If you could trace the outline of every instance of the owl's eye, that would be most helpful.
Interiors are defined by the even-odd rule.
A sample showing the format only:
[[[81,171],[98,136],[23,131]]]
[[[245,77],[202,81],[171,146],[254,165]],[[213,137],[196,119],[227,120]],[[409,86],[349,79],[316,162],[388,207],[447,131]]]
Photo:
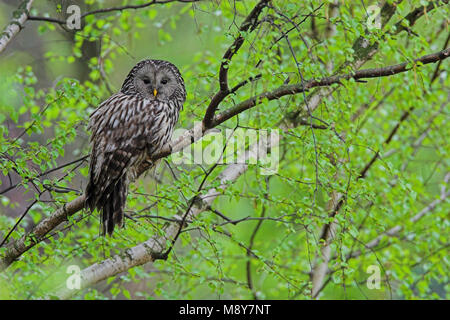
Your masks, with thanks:
[[[144,78],[143,79],[144,84],[150,84],[150,79],[146,77]]]
[[[166,84],[170,81],[166,78],[165,78],[161,80],[161,84]]]

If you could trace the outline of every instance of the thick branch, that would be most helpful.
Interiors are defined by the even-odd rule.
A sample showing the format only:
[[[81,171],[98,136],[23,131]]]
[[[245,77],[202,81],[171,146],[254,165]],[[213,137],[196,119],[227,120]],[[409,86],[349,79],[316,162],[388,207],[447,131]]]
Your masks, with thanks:
[[[400,64],[381,68],[359,70],[353,73],[328,77],[323,78],[319,80],[312,79],[301,84],[284,85],[272,91],[263,93],[248,99],[240,103],[216,116],[212,122],[212,125],[215,126],[250,108],[251,108],[265,100],[275,100],[287,95],[291,95],[300,93],[316,87],[327,87],[334,84],[341,84],[343,80],[348,80],[352,79],[357,80],[390,76],[410,70],[413,67],[408,67],[408,61]],[[450,48],[448,48],[439,52],[427,55],[414,60],[415,64],[421,63],[423,65],[436,62],[448,58],[450,54]]]
[[[18,8],[13,15],[14,17],[1,34],[0,37],[0,54],[15,36],[20,32],[24,25],[26,21],[33,2],[35,0],[25,0],[20,4]]]
[[[408,21],[408,23],[409,27],[406,27],[403,21],[399,21],[399,22],[395,24],[398,33],[399,32],[405,30],[409,32],[411,31],[411,29],[415,24],[418,19],[434,9],[438,6],[440,6],[444,4],[448,4],[449,0],[439,0],[435,1],[431,1],[425,8],[425,6],[421,6],[416,8],[407,15],[404,19]]]
[[[67,217],[71,216],[84,208],[85,199],[84,195],[64,205],[50,216],[38,223],[33,229],[33,230],[16,241],[12,245],[8,246],[4,256],[0,261],[0,272],[5,269],[19,257],[35,245],[44,239],[47,234],[62,223],[67,221]]]

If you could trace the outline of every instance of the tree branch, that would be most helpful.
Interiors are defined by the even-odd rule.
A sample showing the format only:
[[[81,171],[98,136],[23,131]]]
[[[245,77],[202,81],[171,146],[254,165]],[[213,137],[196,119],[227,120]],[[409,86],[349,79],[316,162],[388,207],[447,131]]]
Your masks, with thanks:
[[[91,11],[85,13],[81,15],[81,19],[85,19],[87,16],[105,13],[117,11],[122,11],[131,9],[136,10],[148,7],[152,5],[159,4],[165,4],[175,2],[186,3],[190,3],[199,2],[203,0],[164,0],[162,1],[154,0],[149,2],[138,5],[127,5],[116,7],[104,8]],[[61,25],[65,25],[67,21],[54,18],[38,16],[29,16],[27,20],[34,21],[40,21],[54,23]]]
[[[81,18],[84,18],[88,16],[97,14],[101,13],[105,13],[117,11],[122,11],[132,9],[136,10],[139,9],[145,8],[152,5],[157,4],[165,4],[175,2],[186,3],[190,3],[202,1],[203,0],[163,0],[161,1],[155,0],[149,2],[138,5],[127,5],[116,7],[107,8],[94,10],[86,13],[81,16]]]
[[[85,204],[85,196],[83,195],[64,205],[59,209],[57,210],[51,215],[40,222],[28,233],[12,243],[12,245],[8,246],[4,256],[0,261],[0,271],[2,271],[8,267],[15,260],[35,245],[44,239],[47,234],[65,221],[67,221],[67,217],[71,216],[84,208]]]
[[[265,100],[275,100],[287,95],[291,95],[300,93],[316,87],[327,87],[336,84],[342,84],[342,80],[348,80],[352,79],[357,80],[383,77],[390,76],[412,69],[414,67],[408,67],[408,61],[400,64],[387,67],[361,70],[352,73],[327,77],[318,80],[312,79],[314,80],[305,81],[303,85],[301,84],[284,85],[272,91],[263,93],[248,99],[242,102],[214,117],[212,121],[212,126],[216,126],[221,123],[246,110],[251,108]],[[414,60],[415,65],[419,63],[423,65],[436,62],[448,58],[450,54],[450,48],[448,48],[439,52],[427,55]]]
[[[4,29],[0,36],[0,54],[11,41],[23,28],[29,14],[32,4],[34,0],[25,0],[20,4],[18,8],[13,14],[13,18],[9,24]]]
[[[256,27],[258,18],[261,12],[268,4],[269,0],[261,0],[253,9],[243,22],[239,29],[239,34],[232,44],[227,50],[223,56],[219,72],[219,90],[212,99],[206,111],[203,119],[204,127],[207,129],[213,127],[212,121],[216,110],[219,105],[231,92],[228,85],[228,75],[229,65],[233,57],[243,44],[245,39],[242,34],[250,30],[250,33]]]

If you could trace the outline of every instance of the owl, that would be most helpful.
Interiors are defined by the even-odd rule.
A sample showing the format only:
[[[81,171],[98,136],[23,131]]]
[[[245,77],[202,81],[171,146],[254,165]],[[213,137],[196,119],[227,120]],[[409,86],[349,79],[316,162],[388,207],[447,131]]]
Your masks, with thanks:
[[[172,133],[186,98],[186,93],[183,79],[177,67],[169,62],[161,60],[143,60],[134,66],[126,78],[119,93],[115,94],[100,104],[96,110],[90,115],[88,129],[91,133],[90,143],[92,151],[90,157],[89,180],[85,192],[86,206],[91,212],[97,209],[101,214],[102,234],[112,235],[115,226],[123,226],[124,211],[129,185],[136,177],[139,166],[161,150],[170,141]]]

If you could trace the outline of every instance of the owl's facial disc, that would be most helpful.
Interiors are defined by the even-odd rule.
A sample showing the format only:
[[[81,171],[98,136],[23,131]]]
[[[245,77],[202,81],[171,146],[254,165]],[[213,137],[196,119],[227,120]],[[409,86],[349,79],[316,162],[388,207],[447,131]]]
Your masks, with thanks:
[[[134,80],[134,84],[137,91],[145,98],[152,100],[156,100],[167,101],[172,95],[177,88],[177,84],[175,76],[170,70],[165,70],[157,69],[152,65],[146,65],[138,71]]]
[[[157,92],[156,98],[163,101],[169,100],[177,88],[178,86],[175,76],[170,70],[157,70],[155,77],[155,88]]]

